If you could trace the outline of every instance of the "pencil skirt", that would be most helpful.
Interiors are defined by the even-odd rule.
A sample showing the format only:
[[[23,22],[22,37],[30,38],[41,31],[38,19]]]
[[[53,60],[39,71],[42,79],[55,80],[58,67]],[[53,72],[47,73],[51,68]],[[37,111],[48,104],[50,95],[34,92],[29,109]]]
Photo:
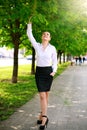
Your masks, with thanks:
[[[38,67],[37,65],[36,70],[35,77],[37,88],[39,92],[45,92],[50,91],[53,79],[53,75],[52,77],[50,74],[52,71],[52,67],[51,66],[47,67]]]

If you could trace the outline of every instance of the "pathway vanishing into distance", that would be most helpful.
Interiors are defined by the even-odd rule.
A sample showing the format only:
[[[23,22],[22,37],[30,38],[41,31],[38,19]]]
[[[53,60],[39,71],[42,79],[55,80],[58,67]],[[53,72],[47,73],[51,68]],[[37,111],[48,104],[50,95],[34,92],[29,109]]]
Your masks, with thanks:
[[[52,88],[50,93],[48,111],[49,123],[47,128],[45,129],[48,130],[87,130],[87,65],[86,63],[79,66],[80,65],[74,66],[76,65],[68,67],[64,72],[53,81]],[[0,122],[0,130],[38,130],[39,126],[36,123],[37,118],[38,116],[40,103],[39,105],[39,98],[38,94],[29,102],[28,102],[17,110],[8,120]]]

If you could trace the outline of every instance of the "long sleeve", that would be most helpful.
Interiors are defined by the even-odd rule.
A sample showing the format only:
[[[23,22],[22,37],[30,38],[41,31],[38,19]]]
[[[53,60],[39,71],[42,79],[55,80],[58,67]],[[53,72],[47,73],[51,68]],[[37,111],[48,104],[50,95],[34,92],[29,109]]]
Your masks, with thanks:
[[[54,46],[54,51],[52,55],[52,64],[53,72],[56,72],[57,70],[57,61],[58,63],[57,58],[57,53],[55,48]]]
[[[27,25],[27,35],[29,39],[32,44],[32,46],[36,49],[38,46],[38,44],[35,39],[32,33],[32,24],[31,23]]]

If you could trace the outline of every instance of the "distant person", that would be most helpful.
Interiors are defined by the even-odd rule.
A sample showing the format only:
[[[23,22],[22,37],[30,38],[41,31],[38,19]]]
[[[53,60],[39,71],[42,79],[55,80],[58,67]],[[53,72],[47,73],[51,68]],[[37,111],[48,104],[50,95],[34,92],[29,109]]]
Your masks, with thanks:
[[[85,57],[83,57],[83,64],[85,60]]]
[[[37,42],[33,36],[32,31],[32,24],[30,23],[28,24],[27,33],[28,37],[30,40],[35,50],[37,55],[36,54],[37,58],[36,56],[37,61],[36,66],[36,71],[35,75],[36,83],[40,98],[41,111],[38,121],[37,119],[37,124],[41,124],[39,128],[40,130],[44,130],[47,125],[49,120],[47,116],[47,112],[48,100],[49,92],[51,88],[52,80],[53,82],[53,77],[55,74],[57,70],[57,53],[55,47],[49,43],[51,39],[50,33],[48,32],[43,32],[42,37],[42,42],[41,44]]]
[[[82,59],[80,55],[79,57],[79,65],[81,65],[82,61]]]
[[[78,57],[75,58],[76,64],[77,66],[78,58]]]

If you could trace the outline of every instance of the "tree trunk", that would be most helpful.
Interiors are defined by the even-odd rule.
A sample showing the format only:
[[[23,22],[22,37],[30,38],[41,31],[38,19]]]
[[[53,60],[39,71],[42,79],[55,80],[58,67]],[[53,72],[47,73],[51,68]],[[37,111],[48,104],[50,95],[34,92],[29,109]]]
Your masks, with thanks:
[[[19,31],[20,26],[20,22],[19,19],[16,19],[14,24],[16,28],[18,31],[15,30],[15,32],[11,31],[11,35],[14,46],[14,58],[13,71],[12,79],[12,83],[17,83],[18,71],[18,52],[20,43],[20,39],[21,35]],[[11,28],[13,31],[13,27],[11,24]]]
[[[71,55],[69,54],[67,54],[67,61],[70,61],[71,59]]]
[[[12,82],[13,83],[17,83],[18,71],[18,55],[19,45],[15,45],[14,48],[14,58],[13,69]]]
[[[63,63],[65,63],[65,53],[63,53]]]
[[[61,65],[61,57],[62,53],[60,49],[59,51],[58,49],[57,56],[59,58],[59,62]]]
[[[32,48],[32,63],[31,70],[31,74],[35,74],[35,51],[33,47]]]

